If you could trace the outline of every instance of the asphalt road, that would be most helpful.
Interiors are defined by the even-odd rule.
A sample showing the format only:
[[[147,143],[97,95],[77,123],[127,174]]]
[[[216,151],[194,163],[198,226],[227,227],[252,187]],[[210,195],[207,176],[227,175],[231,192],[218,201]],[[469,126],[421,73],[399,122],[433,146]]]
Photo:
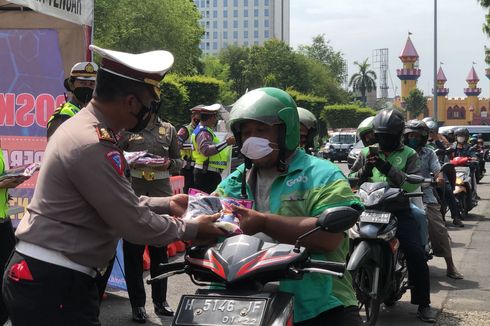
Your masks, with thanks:
[[[486,176],[478,187],[481,199],[478,206],[472,211],[463,228],[456,228],[449,226],[455,264],[465,276],[465,280],[453,280],[446,277],[445,261],[441,258],[435,257],[429,262],[431,277],[431,298],[433,306],[441,311],[438,325],[459,325],[463,326],[480,325],[490,325],[490,257],[490,221],[488,217],[490,210],[490,176]],[[136,325],[131,319],[131,308],[125,292],[109,292],[108,298],[102,302],[100,318],[102,325]],[[385,326],[424,325],[416,317],[416,307],[409,303],[408,292],[396,305],[390,308],[382,307],[378,325]],[[182,294],[192,294],[196,288],[190,281],[187,276],[176,276],[169,279],[168,292],[168,301],[175,310]],[[146,309],[150,316],[147,325],[171,325],[171,318],[158,317],[153,313],[150,289],[147,285],[147,302]],[[347,171],[346,164],[339,164],[342,170]]]

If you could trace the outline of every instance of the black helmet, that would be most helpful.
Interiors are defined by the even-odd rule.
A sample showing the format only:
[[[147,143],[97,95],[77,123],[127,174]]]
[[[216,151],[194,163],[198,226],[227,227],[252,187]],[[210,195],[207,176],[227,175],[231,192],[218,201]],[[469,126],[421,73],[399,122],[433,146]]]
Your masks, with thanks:
[[[397,110],[391,109],[383,109],[376,115],[373,121],[373,127],[376,138],[379,144],[380,149],[386,151],[393,151],[401,146],[401,137],[403,133],[405,125],[404,120],[403,114]]]
[[[404,134],[405,138],[405,144],[407,144],[408,140],[408,134],[411,133],[418,133],[421,137],[421,141],[420,146],[424,146],[426,145],[429,133],[429,129],[427,125],[424,121],[414,119],[407,122],[405,126]]]
[[[456,137],[459,136],[464,136],[467,140],[469,137],[469,130],[467,128],[463,127],[458,127],[460,128],[455,129],[454,134]]]
[[[405,125],[403,114],[401,112],[394,109],[383,109],[376,115],[372,123],[375,133],[385,133],[393,135],[397,135],[401,136],[403,132]]]

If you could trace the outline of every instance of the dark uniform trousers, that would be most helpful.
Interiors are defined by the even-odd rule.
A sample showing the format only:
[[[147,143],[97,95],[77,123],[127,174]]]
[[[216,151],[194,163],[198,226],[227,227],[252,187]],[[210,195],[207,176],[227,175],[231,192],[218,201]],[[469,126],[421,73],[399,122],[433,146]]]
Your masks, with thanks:
[[[401,210],[393,213],[398,219],[398,226],[396,236],[400,242],[400,247],[406,257],[409,281],[411,287],[411,303],[419,305],[430,305],[430,282],[429,269],[427,264],[427,260],[420,236],[419,227],[417,222],[411,215],[410,210]]]
[[[145,246],[131,243],[125,240],[123,242],[124,262],[125,278],[130,302],[132,307],[145,307],[146,297],[143,279],[143,255]],[[142,179],[132,178],[132,185],[136,194],[157,197],[164,197],[172,195],[172,191],[169,178],[151,181],[147,181]],[[161,272],[161,268],[158,268],[159,264],[168,262],[167,247],[165,246],[160,247],[148,246],[150,259],[150,273],[151,277],[158,276]],[[167,284],[167,280],[151,284],[152,296],[153,303],[161,303],[166,300]]]
[[[216,190],[217,187],[221,181],[221,174],[217,172],[211,171],[205,171],[199,168],[194,168],[194,187],[209,194]]]
[[[4,268],[7,263],[10,256],[15,246],[15,237],[14,232],[10,218],[9,217],[0,220],[0,260],[1,276],[4,272]],[[2,325],[8,320],[8,315],[7,310],[4,303],[0,297],[0,325]]]
[[[99,298],[95,278],[80,272],[48,263],[14,252],[5,272],[2,295],[14,326],[30,326],[34,325],[45,326],[62,326],[71,325],[90,326],[101,325],[98,319],[99,311]],[[17,264],[24,260],[33,279],[26,278],[26,271],[19,273],[9,276],[9,272],[13,268],[18,271]]]
[[[184,178],[185,181],[184,186],[183,192],[186,194],[188,194],[189,187],[190,188],[194,188],[194,167],[192,166],[188,166],[190,167],[186,167],[182,168],[180,173]]]

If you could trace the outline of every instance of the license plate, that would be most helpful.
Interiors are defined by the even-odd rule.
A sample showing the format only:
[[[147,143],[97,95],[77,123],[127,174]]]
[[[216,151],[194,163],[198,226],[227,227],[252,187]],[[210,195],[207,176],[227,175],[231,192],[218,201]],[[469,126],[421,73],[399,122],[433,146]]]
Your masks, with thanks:
[[[215,297],[186,295],[182,297],[175,320],[173,325],[212,325],[217,326],[234,325],[239,326],[246,325],[257,326],[261,325],[265,310],[267,301],[266,299],[259,298]]]
[[[360,222],[375,223],[381,224],[385,224],[389,223],[391,214],[390,213],[372,212],[367,212],[365,211],[361,213],[360,218]]]

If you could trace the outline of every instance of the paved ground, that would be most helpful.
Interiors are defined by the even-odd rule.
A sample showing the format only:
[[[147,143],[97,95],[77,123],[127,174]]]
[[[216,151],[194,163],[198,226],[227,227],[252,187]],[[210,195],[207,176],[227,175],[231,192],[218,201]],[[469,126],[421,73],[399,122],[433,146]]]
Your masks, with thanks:
[[[445,277],[445,264],[443,258],[435,258],[430,261],[431,283],[431,297],[433,306],[441,311],[437,325],[446,325],[477,326],[490,325],[490,235],[490,221],[487,217],[490,211],[490,177],[485,177],[479,188],[479,193],[482,198],[479,205],[471,213],[464,228],[450,228],[450,233],[453,243],[453,254],[456,265],[465,276],[464,280],[455,281]],[[108,298],[103,302],[100,317],[102,325],[137,325],[131,321],[131,310],[126,293],[120,292],[109,293]],[[393,307],[388,309],[383,307],[378,325],[383,326],[424,325],[415,317],[416,307],[409,304],[409,294],[407,294]],[[181,295],[185,293],[190,294],[194,292],[196,288],[186,276],[175,276],[169,282],[168,301],[173,308],[177,307]],[[146,325],[171,325],[171,318],[159,318],[153,313],[149,288],[147,286],[147,310],[151,316]],[[346,171],[346,164],[340,164],[341,168]]]

